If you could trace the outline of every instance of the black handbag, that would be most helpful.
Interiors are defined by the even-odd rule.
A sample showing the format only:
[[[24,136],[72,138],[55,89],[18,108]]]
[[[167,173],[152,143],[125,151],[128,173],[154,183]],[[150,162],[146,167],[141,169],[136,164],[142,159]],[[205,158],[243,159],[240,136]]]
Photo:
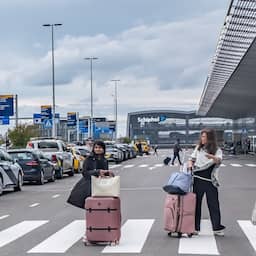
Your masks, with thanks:
[[[90,181],[85,179],[83,176],[76,184],[71,191],[69,198],[68,197],[67,202],[74,206],[84,209],[85,205],[85,199],[91,195],[91,190]]]

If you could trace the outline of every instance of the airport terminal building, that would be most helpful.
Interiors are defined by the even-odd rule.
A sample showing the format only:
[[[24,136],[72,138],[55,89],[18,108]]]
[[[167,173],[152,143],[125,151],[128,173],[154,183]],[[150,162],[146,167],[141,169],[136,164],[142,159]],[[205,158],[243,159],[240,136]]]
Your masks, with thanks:
[[[254,118],[237,120],[210,117],[202,117],[197,115],[195,111],[183,111],[161,110],[153,110],[149,111],[144,111],[128,113],[127,124],[127,136],[131,139],[144,139],[149,140],[151,144],[156,144],[164,146],[172,145],[178,137],[181,143],[190,145],[198,142],[201,129],[206,128],[213,128],[216,130],[219,142],[221,143],[225,141],[229,142],[234,140],[235,136],[237,140],[241,140],[243,136],[251,136],[255,135],[256,127]]]

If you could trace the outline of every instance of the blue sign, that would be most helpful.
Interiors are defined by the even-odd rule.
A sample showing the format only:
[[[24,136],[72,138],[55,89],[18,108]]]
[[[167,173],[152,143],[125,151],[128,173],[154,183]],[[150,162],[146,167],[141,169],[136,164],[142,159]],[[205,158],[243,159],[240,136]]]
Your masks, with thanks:
[[[0,125],[9,125],[10,121],[9,116],[1,116],[0,119]]]
[[[76,116],[76,112],[68,112],[67,115],[67,126],[76,126],[77,121]]]
[[[14,114],[13,99],[13,95],[0,95],[0,116],[13,116]]]
[[[52,119],[52,109],[51,105],[45,105],[41,106],[41,117],[43,123],[44,121],[44,120],[48,119]]]
[[[81,133],[88,133],[88,128],[86,127],[80,127],[79,129]]]
[[[44,128],[52,128],[53,124],[52,119],[45,119],[43,122]]]
[[[166,116],[161,115],[159,118],[160,120],[160,122],[162,122],[166,120]]]
[[[34,113],[33,116],[33,123],[36,124],[41,124],[42,123],[41,114],[37,113]]]

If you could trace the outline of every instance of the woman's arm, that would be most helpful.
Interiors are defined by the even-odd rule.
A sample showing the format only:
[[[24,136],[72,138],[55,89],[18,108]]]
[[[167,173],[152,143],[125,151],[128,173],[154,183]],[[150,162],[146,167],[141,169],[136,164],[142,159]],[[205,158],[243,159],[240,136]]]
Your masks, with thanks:
[[[95,169],[96,164],[95,166],[94,160],[95,161],[97,160],[87,159],[86,159],[83,164],[83,168],[82,175],[86,178],[88,178],[93,175],[94,176],[98,176],[96,177],[100,176],[100,170]]]
[[[211,154],[206,154],[206,156],[208,159],[212,159],[214,162],[214,163],[219,165],[220,163],[221,165],[222,159],[222,150],[220,149],[218,149],[215,155]]]

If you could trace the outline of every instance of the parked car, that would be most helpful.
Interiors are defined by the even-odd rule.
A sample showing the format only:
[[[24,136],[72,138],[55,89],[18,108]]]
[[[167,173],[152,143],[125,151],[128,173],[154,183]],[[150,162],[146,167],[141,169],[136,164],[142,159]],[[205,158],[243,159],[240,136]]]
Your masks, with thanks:
[[[80,150],[75,147],[71,147],[70,150],[71,154],[72,152],[73,158],[73,163],[74,171],[77,173],[82,171],[84,160],[85,160],[85,156],[82,155],[80,151]]]
[[[16,162],[22,167],[24,174],[23,180],[26,181],[36,181],[38,184],[43,185],[46,179],[50,182],[54,182],[55,180],[55,167],[53,163],[45,156],[43,154],[41,151],[33,149],[16,149],[14,150],[8,150],[8,152],[14,161]]]
[[[75,147],[85,159],[87,157],[91,154],[91,152],[88,148],[87,146],[77,146]]]
[[[15,192],[16,191],[20,191],[22,190],[23,180],[23,171],[20,165],[12,160],[11,156],[4,150],[0,148],[0,195],[2,194],[5,189],[13,188]]]
[[[114,161],[115,163],[119,163],[121,162],[123,158],[123,154],[122,151],[112,145],[107,145],[106,148],[105,158],[109,161]]]
[[[27,144],[27,148],[37,149],[43,152],[45,156],[49,159],[54,163],[57,163],[56,177],[60,179],[63,178],[63,174],[66,173],[70,176],[74,175],[73,161],[73,157],[71,152],[67,149],[66,144],[61,140],[55,139],[41,138],[37,138],[35,139],[31,139]]]

